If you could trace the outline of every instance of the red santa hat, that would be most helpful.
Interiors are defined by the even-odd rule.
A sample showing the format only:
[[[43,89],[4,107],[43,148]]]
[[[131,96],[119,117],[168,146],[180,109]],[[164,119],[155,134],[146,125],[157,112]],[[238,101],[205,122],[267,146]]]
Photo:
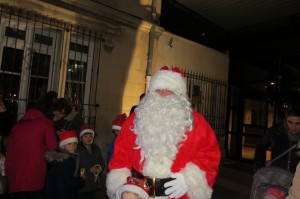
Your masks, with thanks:
[[[112,130],[118,130],[120,131],[122,126],[124,122],[127,118],[127,116],[124,112],[123,114],[119,114],[114,120],[112,124]]]
[[[166,66],[164,66],[153,76],[150,82],[149,91],[154,91],[158,90],[167,89],[174,92],[179,94],[186,95],[187,93],[187,89],[186,82],[184,78],[184,73],[177,67],[170,69]]]
[[[79,134],[80,137],[85,134],[87,133],[91,133],[94,137],[94,135],[95,134],[93,128],[91,126],[87,125],[83,125],[82,127],[81,125],[80,132],[80,136]]]
[[[129,191],[137,194],[143,199],[147,199],[149,198],[149,194],[150,188],[146,181],[147,180],[144,180],[129,176],[128,178],[127,176],[127,182],[121,187],[116,196],[116,199],[120,199],[122,198],[121,196],[124,191]]]
[[[62,147],[64,145],[74,142],[78,143],[78,141],[77,137],[76,132],[75,130],[70,130],[72,131],[64,131],[59,134],[59,139],[60,141],[59,146]]]

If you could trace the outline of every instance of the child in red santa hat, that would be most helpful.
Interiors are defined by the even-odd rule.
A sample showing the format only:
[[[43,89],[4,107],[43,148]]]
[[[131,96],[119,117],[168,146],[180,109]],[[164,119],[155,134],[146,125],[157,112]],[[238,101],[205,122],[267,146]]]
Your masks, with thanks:
[[[80,141],[77,147],[77,151],[80,157],[80,172],[85,181],[85,186],[81,189],[79,191],[78,199],[96,199],[96,193],[100,188],[100,183],[99,176],[103,169],[104,165],[104,161],[102,155],[101,150],[94,142],[95,133],[93,128],[88,125],[83,125],[80,129],[79,138],[80,136]]]
[[[115,136],[110,145],[108,150],[107,157],[107,164],[109,164],[109,162],[113,154],[114,148],[114,144],[115,140],[121,129],[123,124],[127,118],[127,116],[124,112],[123,114],[119,114],[113,121],[112,126],[112,132]]]
[[[45,153],[45,158],[48,164],[49,171],[47,175],[46,184],[46,199],[55,199],[72,198],[76,199],[78,190],[84,186],[84,181],[79,175],[79,156],[76,152],[77,145],[78,141],[76,131],[72,130],[73,131],[64,131],[59,134],[59,148],[55,151],[49,151]]]

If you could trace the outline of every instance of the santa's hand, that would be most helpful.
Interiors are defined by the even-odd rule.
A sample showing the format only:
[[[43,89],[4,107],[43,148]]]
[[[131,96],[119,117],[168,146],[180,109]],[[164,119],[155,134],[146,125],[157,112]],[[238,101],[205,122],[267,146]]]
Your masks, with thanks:
[[[175,173],[171,175],[172,176],[170,177],[175,179],[164,184],[164,187],[168,189],[165,190],[165,194],[169,196],[171,198],[178,198],[184,195],[188,190],[188,188],[185,182],[184,176],[180,173]]]

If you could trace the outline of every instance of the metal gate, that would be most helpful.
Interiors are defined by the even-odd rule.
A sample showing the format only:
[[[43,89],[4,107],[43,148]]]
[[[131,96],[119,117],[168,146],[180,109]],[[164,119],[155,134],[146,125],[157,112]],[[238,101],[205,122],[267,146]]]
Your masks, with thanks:
[[[187,80],[188,94],[191,100],[194,111],[195,110],[202,114],[210,124],[216,133],[217,137],[223,137],[225,134],[226,110],[227,105],[226,100],[227,102],[227,82],[208,77],[202,74],[198,74],[191,72],[185,72],[185,76]]]

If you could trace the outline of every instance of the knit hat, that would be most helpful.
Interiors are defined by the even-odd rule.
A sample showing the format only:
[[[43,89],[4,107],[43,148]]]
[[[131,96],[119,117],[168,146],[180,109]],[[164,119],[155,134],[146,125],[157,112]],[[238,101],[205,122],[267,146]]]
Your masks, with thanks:
[[[123,114],[119,114],[114,120],[112,124],[112,130],[118,130],[120,131],[122,126],[124,122],[127,118],[127,116],[124,112]]]
[[[58,135],[59,137],[60,142],[59,145],[61,147],[64,145],[74,142],[78,143],[78,141],[77,137],[76,132],[75,130],[70,130],[72,131],[64,131],[62,132]]]
[[[153,76],[150,82],[149,91],[152,92],[157,90],[160,89],[160,90],[167,89],[174,92],[179,94],[186,95],[187,93],[187,89],[186,82],[184,78],[184,73],[177,67],[170,69],[166,66],[164,66]]]
[[[79,137],[80,137],[87,133],[91,133],[94,137],[94,135],[95,134],[93,128],[91,126],[87,125],[82,125],[80,129],[80,133]]]

